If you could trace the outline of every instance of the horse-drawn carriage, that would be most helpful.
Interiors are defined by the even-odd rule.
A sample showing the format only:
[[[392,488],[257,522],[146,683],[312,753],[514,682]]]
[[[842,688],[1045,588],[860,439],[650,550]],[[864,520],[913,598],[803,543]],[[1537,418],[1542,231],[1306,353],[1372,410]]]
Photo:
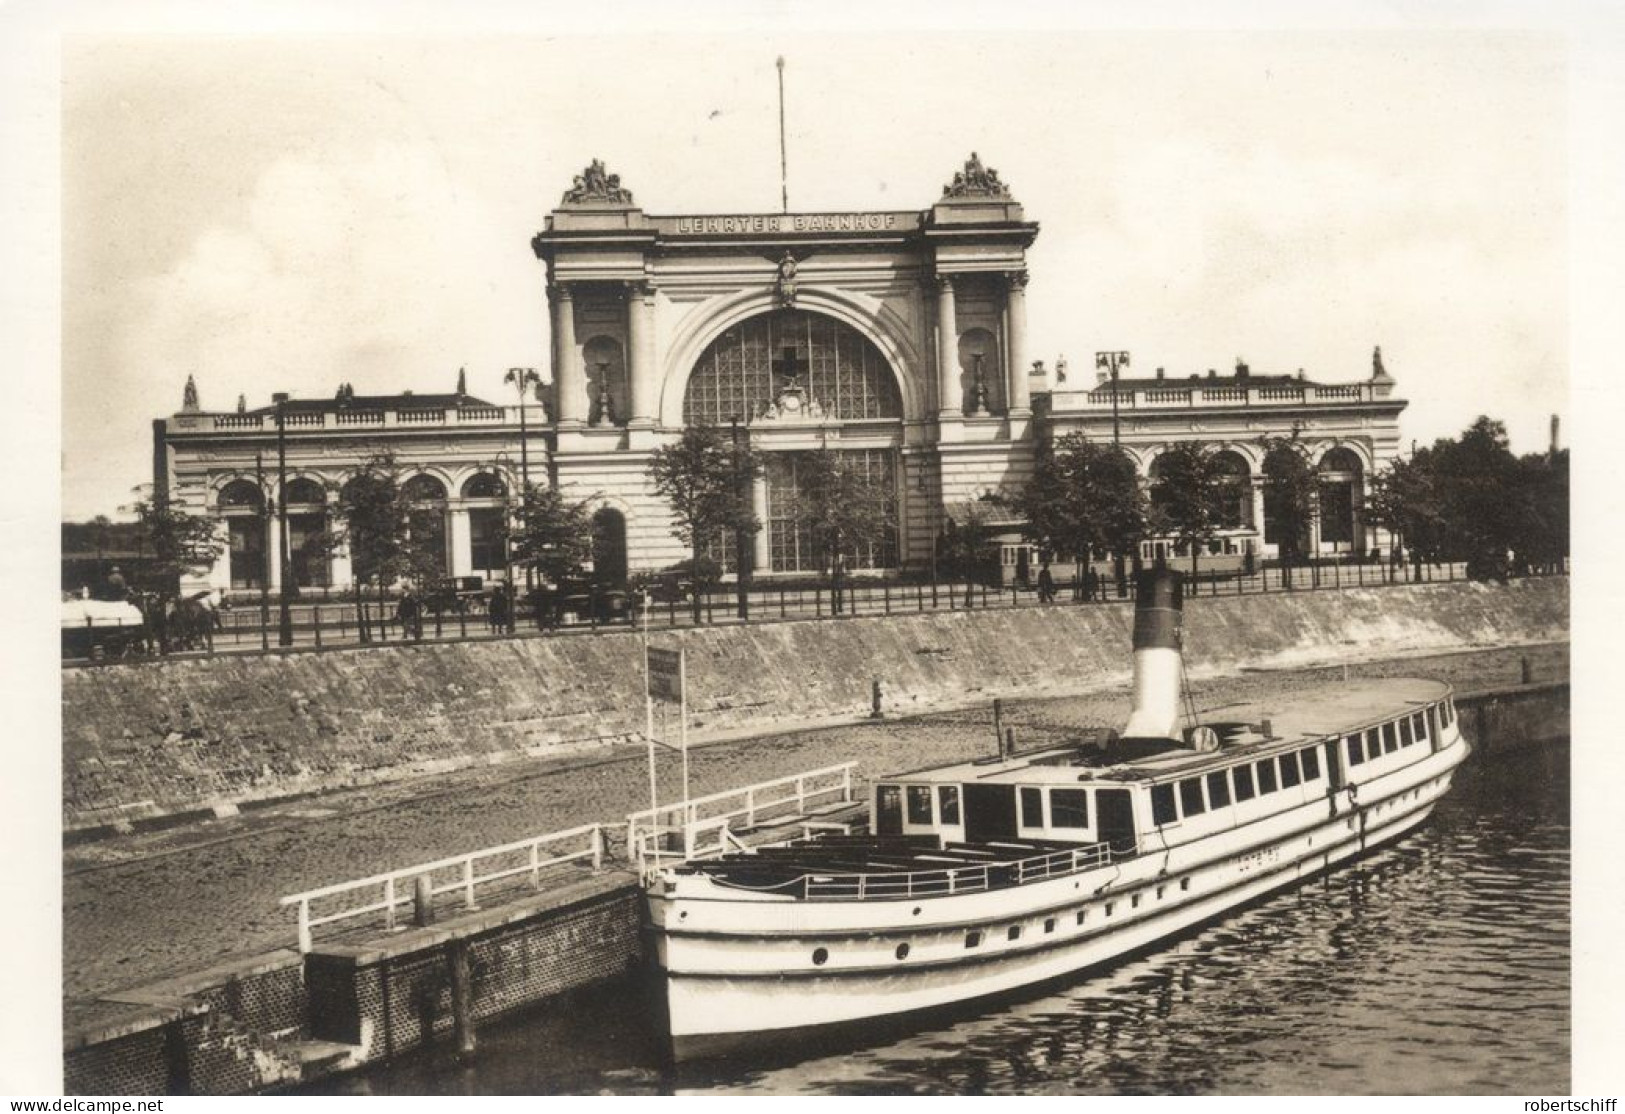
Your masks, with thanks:
[[[88,659],[121,658],[145,652],[148,631],[142,611],[133,604],[125,601],[107,601],[74,598],[63,602],[61,620],[62,654],[65,659]]]

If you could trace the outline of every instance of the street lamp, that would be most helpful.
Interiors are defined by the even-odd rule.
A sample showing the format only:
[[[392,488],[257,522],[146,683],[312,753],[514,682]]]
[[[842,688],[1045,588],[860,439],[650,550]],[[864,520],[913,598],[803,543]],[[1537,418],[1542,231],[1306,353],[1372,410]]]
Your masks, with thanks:
[[[748,593],[750,588],[752,555],[751,546],[752,540],[743,528],[744,515],[740,515],[735,527],[736,601],[736,614],[741,621],[747,621],[749,617]],[[736,414],[731,419],[735,472],[736,496],[741,499],[746,498],[742,468],[744,462],[741,450],[741,418]]]
[[[534,367],[512,367],[506,373],[504,382],[517,388],[519,402],[521,473],[520,509],[522,515],[526,508],[525,502],[529,494],[527,405],[526,401],[529,391],[541,387],[541,378]],[[527,564],[527,592],[534,592],[534,578],[532,569]]]
[[[292,575],[292,568],[287,511],[286,426],[285,408],[287,395],[279,395],[276,400],[276,414],[278,469],[278,517],[279,529],[278,552],[280,578],[278,646],[291,646],[293,642],[293,631],[289,597]]]
[[[1130,355],[1129,351],[1101,351],[1096,353],[1096,368],[1108,370],[1111,382],[1114,451],[1121,453],[1119,407],[1119,371],[1130,364]],[[1113,569],[1119,597],[1127,595],[1123,553],[1119,549],[1114,552]]]

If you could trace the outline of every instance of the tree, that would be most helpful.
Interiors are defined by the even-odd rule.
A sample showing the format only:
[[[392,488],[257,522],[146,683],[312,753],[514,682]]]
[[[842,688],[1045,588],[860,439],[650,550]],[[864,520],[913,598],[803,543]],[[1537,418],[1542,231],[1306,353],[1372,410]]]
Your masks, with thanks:
[[[1395,544],[1410,549],[1416,560],[1439,552],[1447,529],[1437,484],[1425,452],[1411,459],[1394,458],[1373,475],[1365,502],[1365,514],[1367,522],[1388,529],[1397,539]]]
[[[543,580],[557,587],[584,577],[583,568],[592,556],[592,534],[591,513],[588,501],[571,502],[555,487],[530,484],[522,494],[514,523],[510,528],[513,563],[520,568],[532,570]]]
[[[1018,494],[998,500],[1024,519],[1023,534],[1044,550],[1071,557],[1078,565],[1080,576],[1073,588],[1080,591],[1082,574],[1095,553],[1136,554],[1146,531],[1146,502],[1132,461],[1118,449],[1090,442],[1082,433],[1070,433],[1039,449],[1032,476]]]
[[[1222,522],[1225,471],[1216,450],[1200,442],[1182,441],[1173,444],[1156,459],[1150,497],[1153,510],[1152,533],[1171,535],[1190,548],[1192,578],[1198,574],[1200,547],[1215,536]]]
[[[716,427],[697,425],[686,428],[679,440],[656,451],[650,461],[650,475],[658,492],[668,500],[673,512],[677,537],[689,547],[695,577],[705,565],[704,550],[708,544],[722,541],[729,529],[752,535],[761,527],[752,510],[750,483],[761,470],[757,456],[747,444],[735,444]],[[702,594],[696,589],[692,602],[694,622],[701,622]]]
[[[965,502],[949,509],[944,534],[938,543],[938,558],[952,577],[963,578],[966,583],[965,606],[972,606],[974,584],[989,580],[998,563],[998,545],[990,525],[987,507],[984,502]]]
[[[1290,587],[1291,567],[1305,558],[1310,528],[1318,513],[1318,479],[1306,449],[1299,440],[1299,429],[1295,426],[1288,437],[1266,435],[1258,440],[1264,451],[1260,472],[1264,478],[1266,540],[1275,540],[1282,558],[1283,580]]]
[[[216,522],[206,517],[192,514],[161,495],[153,494],[139,500],[129,508],[136,516],[141,535],[153,556],[146,570],[147,581],[140,586],[167,602],[179,598],[181,576],[191,570],[212,565],[226,549],[227,544]]]
[[[795,455],[797,505],[795,511],[796,525],[808,528],[822,568],[833,568],[838,556],[855,563],[860,551],[883,540],[890,523],[887,492],[847,456],[826,448]]]
[[[439,536],[413,530],[414,507],[403,490],[400,467],[392,452],[384,451],[370,455],[340,489],[335,515],[330,518],[328,530],[312,543],[312,549],[326,554],[341,547],[348,550],[357,583],[376,587],[382,622],[388,587],[403,579],[425,580],[439,573],[441,555]],[[363,642],[370,637],[362,605],[362,592],[358,591],[356,603],[359,627]]]

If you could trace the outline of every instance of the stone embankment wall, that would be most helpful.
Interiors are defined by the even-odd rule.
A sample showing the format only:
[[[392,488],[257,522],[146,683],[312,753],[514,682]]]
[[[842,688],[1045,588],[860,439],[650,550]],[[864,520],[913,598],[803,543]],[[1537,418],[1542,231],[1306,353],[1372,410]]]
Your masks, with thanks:
[[[208,658],[69,670],[63,673],[64,821],[68,830],[421,774],[641,735],[644,720],[641,638],[628,632]],[[687,647],[692,740],[867,715],[873,680],[880,680],[887,714],[967,705],[999,695],[1059,695],[1127,683],[1132,606],[1112,603],[713,627],[654,635],[654,644]],[[1195,677],[1255,668],[1288,668],[1429,652],[1567,640],[1569,615],[1567,579],[1547,578],[1503,586],[1460,583],[1187,600],[1185,631],[1188,668]]]

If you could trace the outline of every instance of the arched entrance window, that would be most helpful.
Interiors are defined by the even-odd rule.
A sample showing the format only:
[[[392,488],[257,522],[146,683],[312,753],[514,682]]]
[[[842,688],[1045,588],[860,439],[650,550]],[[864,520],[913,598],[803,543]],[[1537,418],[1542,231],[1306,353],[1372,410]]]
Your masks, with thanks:
[[[490,579],[506,571],[506,524],[508,487],[499,475],[491,472],[480,472],[468,479],[462,486],[461,493],[467,507],[470,541],[470,569]]]
[[[1252,527],[1252,497],[1250,469],[1246,460],[1238,453],[1231,450],[1220,450],[1215,458],[1220,473],[1219,518],[1221,530],[1244,530]]]
[[[615,589],[625,585],[628,572],[626,526],[625,517],[618,509],[604,506],[594,514],[592,520],[592,537],[594,577],[598,584]]]
[[[298,477],[289,481],[286,494],[287,504],[290,560],[295,585],[300,588],[325,587],[330,583],[328,558],[323,545],[327,527],[326,508],[326,491],[322,484],[308,477]]]
[[[432,575],[445,576],[449,570],[446,548],[447,491],[441,480],[426,474],[419,474],[408,479],[402,486],[402,495],[410,505],[408,516],[410,535],[414,546],[426,558],[428,565],[427,571]]]
[[[810,525],[799,512],[800,504],[797,476],[800,453],[782,453],[769,456],[766,468],[768,507],[767,523],[770,568],[774,573],[823,572],[823,557]],[[848,569],[884,569],[898,566],[898,545],[895,455],[891,450],[839,450],[843,463],[863,476],[880,503],[881,515],[888,525],[881,537],[844,553]]]
[[[1321,544],[1331,546],[1338,551],[1353,551],[1359,547],[1357,514],[1363,495],[1363,465],[1358,455],[1348,448],[1340,446],[1328,451],[1322,459],[1318,471],[1320,512],[1319,519]]]
[[[958,355],[961,369],[961,406],[965,414],[998,414],[1007,411],[1002,359],[997,339],[988,329],[971,328],[960,336]]]
[[[784,311],[757,316],[727,330],[708,346],[696,363],[685,390],[683,413],[685,424],[727,425],[735,417],[747,422],[764,417],[786,397],[786,388],[801,388],[800,409],[816,408],[827,421],[901,419],[903,410],[893,370],[873,342],[848,325],[824,315],[800,311]]]
[[[266,583],[267,565],[267,525],[264,512],[266,507],[263,493],[254,482],[244,479],[230,481],[220,492],[217,501],[218,512],[227,523],[229,543],[228,558],[231,587],[235,589],[258,589]]]

